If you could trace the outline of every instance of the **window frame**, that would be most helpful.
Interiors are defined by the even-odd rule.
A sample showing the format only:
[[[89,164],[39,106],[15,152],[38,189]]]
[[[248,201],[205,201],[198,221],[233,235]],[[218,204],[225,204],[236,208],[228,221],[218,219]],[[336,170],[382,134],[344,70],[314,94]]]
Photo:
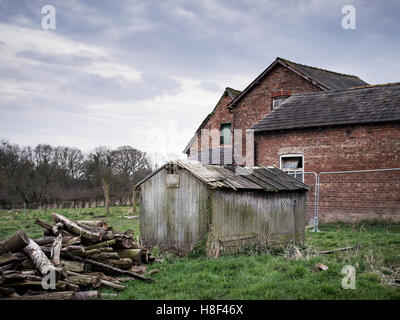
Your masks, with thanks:
[[[304,155],[302,154],[284,154],[279,156],[279,164],[280,170],[281,170],[296,178],[294,175],[299,174],[297,173],[302,173],[302,180],[298,180],[304,183],[304,176],[305,168]],[[282,159],[284,158],[301,158],[302,164],[302,168],[300,169],[284,170],[282,167]]]
[[[232,145],[232,123],[230,122],[224,122],[220,123],[220,145],[223,146],[227,145]],[[230,143],[225,143],[224,139],[223,130],[222,130],[224,125],[229,125],[230,131]]]
[[[277,108],[288,98],[289,98],[289,96],[283,95],[280,96],[272,97],[271,106],[271,111]],[[283,100],[278,104],[280,105],[275,106],[274,103],[275,101],[279,101],[277,100]]]

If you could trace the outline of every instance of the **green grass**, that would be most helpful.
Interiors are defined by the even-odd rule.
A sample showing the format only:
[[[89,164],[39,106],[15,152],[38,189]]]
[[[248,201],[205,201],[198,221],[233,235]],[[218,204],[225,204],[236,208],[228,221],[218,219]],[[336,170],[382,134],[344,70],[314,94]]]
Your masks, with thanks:
[[[134,215],[128,211],[130,211],[132,207],[110,207],[110,215],[106,215],[105,208],[62,209],[47,209],[46,213],[42,210],[27,210],[25,214],[23,211],[18,212],[6,210],[0,210],[0,240],[14,233],[20,229],[22,229],[32,238],[41,237],[44,229],[34,223],[35,219],[40,219],[48,222],[53,223],[50,214],[52,212],[58,213],[75,220],[105,220],[109,226],[113,226],[115,229],[120,230],[133,229],[136,236],[139,234],[139,219],[127,219],[122,217],[125,216]]]
[[[363,223],[352,225],[340,223],[322,225],[320,234],[307,231],[307,244],[300,249],[305,256],[298,260],[285,256],[286,250],[275,250],[274,255],[264,253],[255,255],[241,254],[223,256],[216,259],[202,256],[180,258],[164,256],[164,262],[151,265],[148,270],[156,268],[161,271],[152,276],[156,281],[153,285],[137,281],[128,282],[127,289],[114,299],[283,299],[400,299],[400,289],[387,286],[383,274],[390,274],[394,269],[400,267],[400,224]],[[342,289],[341,282],[344,275],[340,272],[345,265],[353,265],[356,270],[356,290]],[[352,250],[317,256],[307,256],[307,252],[327,250],[351,245],[356,247]],[[323,263],[329,267],[328,271],[312,272],[316,263]]]
[[[274,254],[251,254],[251,250],[246,254],[227,255],[216,259],[203,256],[198,253],[180,259],[170,254],[160,254],[158,250],[153,250],[160,262],[148,266],[148,271],[157,268],[160,272],[151,276],[156,282],[151,284],[136,280],[127,283],[127,288],[113,299],[400,299],[400,289],[387,285],[387,278],[392,277],[395,270],[400,268],[400,224],[391,224],[368,222],[364,222],[353,225],[341,223],[320,225],[321,233],[306,232],[306,244],[300,248],[304,258],[297,260],[287,257],[288,249],[274,250]],[[0,240],[22,228],[32,237],[41,236],[42,229],[32,223],[37,217],[50,222],[49,212],[57,212],[73,219],[88,220],[102,219],[119,230],[134,229],[137,236],[139,229],[139,219],[125,219],[121,216],[128,215],[129,207],[113,207],[110,216],[98,218],[95,216],[104,215],[104,208],[95,209],[51,210],[45,215],[43,211],[33,210],[26,214],[4,211],[0,211]],[[342,290],[341,282],[344,275],[340,272],[345,265],[353,265],[356,271],[356,290]],[[316,251],[328,250],[351,245],[355,248],[351,250],[318,256],[312,255]],[[312,272],[316,263],[323,263],[329,267],[328,271]],[[102,290],[107,293],[113,290]]]

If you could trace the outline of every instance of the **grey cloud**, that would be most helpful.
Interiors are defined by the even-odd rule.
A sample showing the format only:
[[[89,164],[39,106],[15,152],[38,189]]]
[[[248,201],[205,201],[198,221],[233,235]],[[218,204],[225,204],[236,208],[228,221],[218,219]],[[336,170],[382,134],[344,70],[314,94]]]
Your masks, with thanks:
[[[84,51],[80,51],[76,53],[72,54],[53,54],[45,53],[37,51],[29,50],[22,51],[16,52],[16,56],[20,58],[28,59],[37,61],[49,64],[72,65],[77,66],[88,64],[94,61],[105,61],[107,58],[93,56],[89,53]]]
[[[165,118],[184,121],[185,129],[194,130],[216,101],[206,101],[202,110],[191,105],[193,100],[189,98],[185,110],[173,111],[150,101],[156,97],[175,94],[183,90],[179,82],[173,79],[189,78],[203,90],[214,92],[217,100],[221,90],[226,86],[242,89],[278,56],[306,64],[357,75],[370,83],[399,81],[400,64],[397,57],[400,47],[398,34],[400,5],[399,1],[351,0],[357,11],[357,29],[350,31],[341,29],[341,8],[348,0],[329,1],[311,0],[298,1],[286,0],[255,1],[245,0],[228,2],[218,1],[190,1],[184,0],[138,1],[88,0],[84,1],[44,0],[0,0],[0,20],[2,24],[41,31],[41,6],[49,4],[55,5],[57,14],[57,30],[50,31],[55,35],[85,45],[92,45],[105,52],[113,62],[144,74],[139,80],[130,80],[121,76],[107,77],[88,73],[80,67],[102,58],[83,54],[71,55],[64,54],[54,55],[39,52],[28,44],[18,52],[19,66],[12,66],[0,59],[1,80],[11,91],[1,92],[0,123],[7,116],[7,126],[2,127],[5,135],[11,132],[29,137],[36,127],[46,127],[55,140],[58,134],[62,140],[76,133],[86,138],[85,143],[97,145],[97,138],[106,139],[115,133],[108,143],[118,145],[123,137],[120,132],[132,127],[131,123],[147,121],[163,127]],[[124,121],[99,126],[97,120],[88,121],[94,104],[126,102],[134,102],[123,130],[115,130]],[[32,113],[37,123],[30,123],[29,130],[25,129]],[[110,118],[122,116],[110,110]],[[132,143],[141,142],[139,133]],[[147,109],[139,105],[145,100]],[[75,117],[87,117],[74,122]],[[9,49],[0,43],[2,50]],[[68,112],[68,121],[63,120]],[[85,123],[91,122],[87,130]],[[46,121],[40,121],[42,114]]]
[[[219,92],[223,90],[221,85],[215,82],[209,81],[203,81],[198,84],[198,86],[199,88],[206,91]]]
[[[128,100],[133,101],[151,99],[168,94],[176,94],[181,90],[181,86],[179,82],[175,80],[159,74],[146,73],[138,80],[129,80],[121,76],[105,77],[95,74],[86,74],[75,78],[68,84],[60,88],[61,93],[62,92],[76,93],[87,97],[92,97],[96,99],[105,99],[115,101],[124,101]]]

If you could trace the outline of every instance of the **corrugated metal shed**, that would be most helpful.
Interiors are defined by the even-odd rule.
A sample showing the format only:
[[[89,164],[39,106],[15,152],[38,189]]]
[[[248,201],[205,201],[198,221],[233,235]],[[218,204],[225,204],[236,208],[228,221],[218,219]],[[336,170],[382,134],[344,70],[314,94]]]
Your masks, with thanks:
[[[166,164],[135,186],[135,200],[140,206],[140,238],[143,244],[183,252],[191,251],[198,244],[206,238],[206,254],[217,256],[223,253],[240,252],[245,246],[256,246],[260,247],[304,241],[306,197],[307,186],[293,177],[275,167],[250,167],[210,165],[193,160],[176,160]]]
[[[156,172],[139,182],[136,187],[141,185],[155,174],[166,167],[176,165],[191,172],[193,175],[214,189],[219,188],[226,188],[236,190],[256,190],[273,192],[289,190],[309,190],[308,186],[293,177],[286,174],[277,168],[272,166],[264,167],[252,167],[230,166],[225,166],[204,164],[198,161],[192,160],[176,160],[170,162],[159,168]]]

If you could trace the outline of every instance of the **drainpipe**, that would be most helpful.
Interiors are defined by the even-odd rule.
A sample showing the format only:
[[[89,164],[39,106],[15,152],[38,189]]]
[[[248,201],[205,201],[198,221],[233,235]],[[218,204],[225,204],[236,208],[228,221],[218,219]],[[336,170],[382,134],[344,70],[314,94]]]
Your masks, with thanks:
[[[314,228],[313,232],[319,232],[318,227],[318,203],[317,203],[319,200],[319,177],[317,173],[315,172],[303,172],[303,176],[305,174],[313,174],[315,178],[314,195]]]

